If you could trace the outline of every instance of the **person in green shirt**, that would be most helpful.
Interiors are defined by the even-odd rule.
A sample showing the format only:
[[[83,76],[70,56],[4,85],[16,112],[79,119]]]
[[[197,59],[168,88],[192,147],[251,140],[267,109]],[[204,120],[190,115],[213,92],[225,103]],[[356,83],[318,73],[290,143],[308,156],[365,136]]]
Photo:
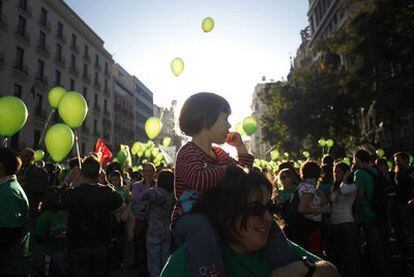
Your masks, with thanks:
[[[194,208],[198,212],[202,211],[206,213],[218,231],[223,241],[223,259],[226,269],[227,276],[340,276],[333,265],[315,256],[296,245],[288,241],[278,226],[274,224],[275,204],[271,201],[272,185],[262,173],[254,171],[247,173],[239,167],[229,167],[221,184],[211,191],[206,197],[204,201]],[[183,246],[180,246],[167,262],[160,276],[164,277],[175,276],[189,276],[186,267],[186,263]],[[276,259],[279,266],[271,265],[266,258],[265,253],[271,234],[278,237],[278,243],[274,244],[280,254]],[[203,276],[213,276],[214,268],[201,268],[199,273]]]
[[[357,169],[354,174],[354,182],[357,186],[358,190],[356,201],[355,203],[357,216],[364,232],[369,256],[372,269],[382,276],[390,276],[391,272],[390,265],[390,259],[389,255],[390,251],[387,229],[386,219],[382,218],[374,212],[370,205],[374,194],[375,181],[373,176],[380,174],[376,168],[370,167],[370,153],[362,149],[356,152],[354,156],[354,162]]]
[[[31,254],[29,250],[29,206],[27,197],[25,193],[17,180],[16,175],[21,166],[21,160],[14,151],[6,148],[0,148],[0,276],[29,276],[31,261]]]

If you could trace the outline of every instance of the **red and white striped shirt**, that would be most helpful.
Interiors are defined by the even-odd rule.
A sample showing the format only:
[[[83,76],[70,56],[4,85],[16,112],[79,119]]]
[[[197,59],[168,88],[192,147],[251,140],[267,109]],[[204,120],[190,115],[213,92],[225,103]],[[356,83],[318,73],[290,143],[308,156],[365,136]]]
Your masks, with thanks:
[[[195,144],[190,141],[181,147],[177,154],[175,168],[175,179],[174,186],[176,202],[172,215],[172,226],[181,217],[182,213],[181,204],[179,200],[184,191],[188,189],[193,189],[203,193],[208,192],[219,184],[223,178],[225,173],[226,167],[232,159],[225,151],[218,147],[214,147],[212,148],[217,158],[213,158]],[[242,166],[251,168],[253,164],[254,158],[251,154],[239,154],[237,163]]]

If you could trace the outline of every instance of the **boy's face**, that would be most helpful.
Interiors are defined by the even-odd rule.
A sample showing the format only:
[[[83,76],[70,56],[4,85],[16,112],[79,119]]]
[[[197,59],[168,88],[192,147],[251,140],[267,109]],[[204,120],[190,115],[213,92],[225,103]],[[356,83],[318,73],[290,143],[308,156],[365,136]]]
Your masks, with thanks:
[[[221,112],[218,117],[216,121],[214,123],[208,130],[208,132],[212,142],[218,144],[223,144],[225,141],[229,132],[231,125],[228,121],[229,114],[222,112]]]

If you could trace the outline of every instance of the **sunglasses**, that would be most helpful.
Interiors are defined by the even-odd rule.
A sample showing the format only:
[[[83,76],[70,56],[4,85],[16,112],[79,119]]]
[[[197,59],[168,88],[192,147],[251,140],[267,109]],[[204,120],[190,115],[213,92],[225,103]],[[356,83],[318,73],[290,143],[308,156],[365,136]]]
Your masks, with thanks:
[[[272,202],[267,203],[269,204],[263,205],[262,203],[258,202],[251,202],[253,203],[249,203],[247,209],[248,213],[253,216],[263,216],[263,214],[267,211],[271,214],[276,214],[277,210],[277,205]]]

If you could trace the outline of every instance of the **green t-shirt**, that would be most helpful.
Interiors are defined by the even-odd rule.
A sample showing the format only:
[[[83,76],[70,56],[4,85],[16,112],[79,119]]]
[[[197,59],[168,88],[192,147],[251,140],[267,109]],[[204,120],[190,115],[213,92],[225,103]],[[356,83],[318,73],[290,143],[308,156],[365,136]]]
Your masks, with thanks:
[[[0,184],[0,228],[23,228],[23,232],[19,242],[10,249],[0,267],[0,273],[9,274],[26,274],[30,271],[31,255],[29,248],[29,241],[30,237],[29,230],[29,204],[26,195],[18,182],[15,178],[12,178]]]
[[[234,251],[230,247],[226,246],[223,251],[224,262],[226,269],[227,276],[233,277],[246,276],[254,276],[258,277],[261,276],[266,277],[270,276],[272,270],[264,255],[264,251],[257,251],[252,254],[241,254]],[[188,277],[188,273],[186,267],[186,260],[184,250],[184,245],[181,245],[168,260],[161,273],[160,277]],[[289,241],[294,251],[297,253],[298,257],[307,256],[310,261],[315,262],[320,261],[320,258],[308,252],[299,246]]]
[[[49,210],[46,210],[41,214],[37,220],[36,224],[35,235],[43,239],[44,243],[42,243],[44,253],[48,255],[52,255],[60,252],[64,250],[65,244],[65,238],[66,224],[63,215],[58,212],[54,212]]]
[[[368,173],[361,170],[356,170],[354,177],[354,182],[357,186],[359,190],[364,190],[364,199],[360,210],[358,215],[359,217],[359,221],[364,223],[365,222],[369,222],[375,218],[375,213],[371,208],[369,204],[373,196],[374,186],[374,180]],[[377,170],[371,167],[366,168],[374,174],[378,174]]]
[[[330,195],[333,185],[332,183],[321,183],[318,188],[318,190],[322,191],[324,194],[327,201],[329,201],[330,197]]]
[[[278,191],[279,195],[279,200],[277,201],[281,204],[285,204],[283,203],[289,202],[293,194],[297,187],[298,186],[292,186],[291,188],[287,189],[281,189]]]

